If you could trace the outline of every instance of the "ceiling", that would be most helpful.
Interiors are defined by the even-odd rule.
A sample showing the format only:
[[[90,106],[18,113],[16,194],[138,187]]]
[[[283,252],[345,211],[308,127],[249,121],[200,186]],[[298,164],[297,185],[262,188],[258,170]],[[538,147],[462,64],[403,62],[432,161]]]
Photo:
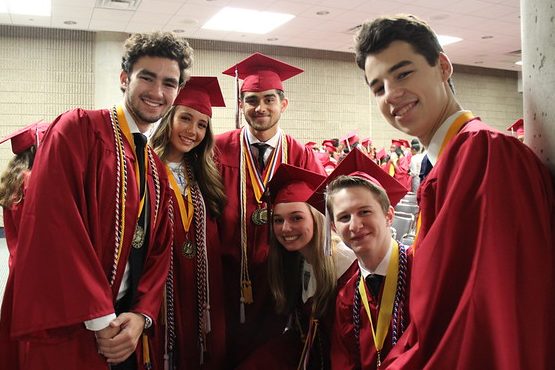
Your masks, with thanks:
[[[52,0],[52,17],[33,17],[0,13],[0,24],[101,31],[137,32],[159,30],[174,31],[188,38],[275,45],[345,52],[352,52],[353,29],[366,20],[380,15],[400,13],[410,13],[425,19],[437,33],[463,38],[462,42],[446,46],[446,51],[453,63],[483,67],[519,71],[521,67],[513,63],[521,59],[520,24],[519,0],[315,0],[141,0],[137,10],[104,9],[96,5],[103,0]],[[223,6],[229,6],[294,14],[295,18],[272,32],[262,35],[214,31],[201,29],[202,25]],[[132,0],[110,0],[123,5]]]

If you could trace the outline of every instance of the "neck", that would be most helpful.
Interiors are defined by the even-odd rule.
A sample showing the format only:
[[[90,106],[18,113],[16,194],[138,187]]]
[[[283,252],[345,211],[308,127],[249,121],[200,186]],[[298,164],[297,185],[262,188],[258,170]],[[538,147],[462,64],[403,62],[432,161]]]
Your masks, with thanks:
[[[314,266],[315,261],[313,249],[311,247],[309,243],[308,245],[303,248],[299,251],[303,256],[308,263],[312,266]]]
[[[165,158],[166,162],[170,162],[179,163],[184,160],[184,154],[178,151],[174,150],[170,146],[170,148],[167,153]]]
[[[357,255],[357,257],[362,264],[367,270],[374,271],[382,261],[387,253],[391,243],[390,238],[387,241],[381,244],[379,248],[377,248],[367,251],[366,253]]]
[[[267,130],[262,131],[256,130],[251,126],[249,126],[250,133],[254,136],[261,142],[265,142],[271,139],[277,132],[277,126],[274,128]]]
[[[422,144],[426,147],[428,147],[434,135],[444,122],[449,117],[456,112],[461,110],[462,108],[453,95],[449,90],[449,97],[447,102],[445,105],[443,110],[436,121],[433,125],[430,130],[423,135],[418,137]]]
[[[147,122],[139,118],[135,113],[129,106],[126,100],[124,104],[125,104],[127,112],[131,115],[138,128],[140,133],[145,134],[150,128],[152,124],[152,123]]]

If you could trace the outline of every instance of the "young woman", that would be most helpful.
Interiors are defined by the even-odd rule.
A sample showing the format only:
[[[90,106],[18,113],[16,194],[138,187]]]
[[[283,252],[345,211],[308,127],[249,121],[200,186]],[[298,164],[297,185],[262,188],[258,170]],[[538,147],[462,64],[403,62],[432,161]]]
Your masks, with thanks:
[[[156,369],[164,369],[166,365],[171,369],[220,369],[224,368],[225,344],[225,328],[222,301],[222,281],[218,234],[216,220],[221,214],[225,201],[224,189],[213,158],[212,106],[225,106],[219,85],[216,77],[192,77],[186,84],[152,136],[151,145],[166,164],[173,193],[174,235],[172,264],[168,278],[165,301],[155,331],[155,357],[153,362]]]
[[[326,224],[324,215],[306,202],[314,190],[326,177],[291,165],[282,164],[268,185],[269,193],[269,203],[272,209],[270,243],[268,262],[269,285],[276,303],[276,308],[279,313],[289,315],[289,321],[286,332],[259,351],[255,355],[266,369],[329,369],[329,342],[336,288],[341,285],[355,259],[354,254],[343,244],[337,238],[331,241],[331,248],[329,252],[325,249]],[[257,368],[253,362],[240,369],[253,369]]]
[[[14,132],[0,141],[2,143],[11,139],[12,151],[15,155],[10,161],[0,177],[0,204],[3,208],[3,217],[5,234],[9,255],[8,265],[10,268],[0,314],[0,356],[7,369],[19,369],[25,350],[25,344],[9,339],[9,330],[12,314],[11,308],[13,289],[13,280],[14,276],[11,267],[16,256],[18,237],[20,222],[25,196],[25,192],[30,176],[37,148],[48,126],[46,122],[39,121]]]
[[[353,150],[344,160],[325,182],[327,209],[333,221],[334,228],[343,241],[355,252],[358,262],[358,270],[339,291],[337,296],[331,348],[332,368],[344,370],[353,369],[375,369],[380,367],[391,347],[396,343],[408,324],[408,283],[412,258],[410,249],[397,243],[392,237],[390,228],[394,215],[393,207],[408,190],[391,177],[363,154]]]

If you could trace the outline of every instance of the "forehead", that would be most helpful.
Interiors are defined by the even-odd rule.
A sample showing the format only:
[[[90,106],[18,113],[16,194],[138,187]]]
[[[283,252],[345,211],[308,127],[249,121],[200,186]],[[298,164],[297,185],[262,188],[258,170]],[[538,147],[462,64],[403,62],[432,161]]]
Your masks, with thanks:
[[[133,64],[132,69],[134,73],[148,72],[153,73],[161,77],[166,78],[174,78],[179,79],[180,75],[180,71],[178,62],[172,59],[160,57],[146,56],[142,56]]]
[[[349,187],[343,188],[334,193],[332,200],[334,208],[338,211],[343,208],[348,208],[354,206],[358,207],[367,206],[373,206],[379,203],[378,202],[376,195],[369,189],[363,186],[353,186]]]
[[[175,109],[175,116],[176,116],[180,114],[188,114],[200,120],[204,120],[207,121],[209,120],[209,116],[198,111],[197,110],[190,107],[181,105],[177,105]]]
[[[390,68],[402,62],[407,62],[416,63],[426,59],[422,55],[418,54],[410,44],[404,41],[393,41],[388,47],[376,53],[367,55],[365,63],[365,71],[367,78],[371,75],[377,75],[387,73]]]
[[[269,89],[271,90],[267,90],[260,92],[244,92],[244,97],[245,99],[250,98],[256,98],[261,99],[265,97],[272,96],[278,97],[277,91],[274,89]]]
[[[285,215],[287,214],[300,212],[301,213],[309,213],[309,209],[307,204],[303,202],[289,202],[287,203],[278,203],[274,205],[273,212],[274,214]]]

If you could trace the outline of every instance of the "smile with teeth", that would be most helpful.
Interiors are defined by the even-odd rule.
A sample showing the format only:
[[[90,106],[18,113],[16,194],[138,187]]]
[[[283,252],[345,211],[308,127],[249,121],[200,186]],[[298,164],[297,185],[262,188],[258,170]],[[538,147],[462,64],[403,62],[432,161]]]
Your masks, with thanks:
[[[399,117],[399,116],[403,116],[405,114],[416,105],[416,102],[412,102],[393,112],[393,115]]]
[[[298,239],[300,237],[298,236],[283,236],[283,239],[288,242],[290,242]]]
[[[156,108],[161,106],[163,104],[155,102],[154,102],[147,99],[142,99],[142,100],[146,105]]]
[[[180,138],[181,142],[185,145],[190,145],[194,143],[194,140],[190,138],[180,136]]]

